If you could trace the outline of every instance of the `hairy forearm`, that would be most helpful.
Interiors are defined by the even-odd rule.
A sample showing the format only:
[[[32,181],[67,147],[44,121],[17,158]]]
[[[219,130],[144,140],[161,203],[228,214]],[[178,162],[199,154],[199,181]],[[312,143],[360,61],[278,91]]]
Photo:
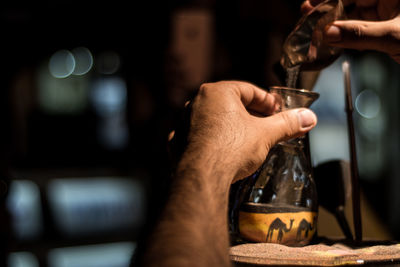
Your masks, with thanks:
[[[145,266],[230,266],[230,261],[228,256],[229,240],[227,221],[228,192],[232,174],[227,171],[226,161],[218,158],[218,153],[199,153],[195,151],[186,151],[177,169],[174,179],[171,193],[161,218],[151,238],[145,259]]]

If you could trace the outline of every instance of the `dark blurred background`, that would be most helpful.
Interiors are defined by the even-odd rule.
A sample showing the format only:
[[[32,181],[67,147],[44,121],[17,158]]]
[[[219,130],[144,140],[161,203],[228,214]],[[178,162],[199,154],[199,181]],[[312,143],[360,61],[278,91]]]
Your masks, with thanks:
[[[265,88],[283,83],[284,75],[278,66],[283,42],[301,15],[299,9],[302,1],[286,0],[208,0],[204,1],[113,1],[106,3],[86,1],[15,2],[3,4],[0,13],[2,43],[0,124],[2,212],[0,216],[2,251],[1,266],[20,267],[50,266],[54,267],[127,266],[140,236],[156,217],[168,187],[169,169],[167,149],[167,135],[179,124],[184,103],[194,94],[201,83],[226,79],[246,80]],[[378,238],[400,238],[400,232],[397,227],[400,217],[395,211],[400,201],[397,191],[400,187],[397,166],[399,157],[398,126],[398,66],[384,55],[373,53],[357,53],[349,51],[344,56],[353,63],[354,90],[359,103],[356,116],[358,133],[359,163],[365,201],[378,224],[373,227],[384,228]],[[304,74],[299,82],[302,87],[319,91],[322,96],[315,106],[320,122],[311,141],[314,165],[334,157],[348,160],[342,80],[339,63],[335,63],[321,73]]]

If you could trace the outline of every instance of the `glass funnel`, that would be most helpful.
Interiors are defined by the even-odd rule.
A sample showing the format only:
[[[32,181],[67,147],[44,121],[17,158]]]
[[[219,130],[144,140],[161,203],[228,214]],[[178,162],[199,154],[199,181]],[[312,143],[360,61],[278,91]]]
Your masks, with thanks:
[[[240,205],[238,213],[238,229],[240,237],[245,240],[255,242],[265,242],[278,243],[293,246],[300,246],[308,244],[316,233],[317,210],[318,206],[316,188],[312,173],[308,148],[305,144],[306,139],[304,136],[279,143],[272,148],[263,164],[256,173],[247,179],[240,192]],[[306,90],[281,87],[271,87],[270,91],[278,100],[277,112],[293,108],[308,107],[319,97],[318,93]]]

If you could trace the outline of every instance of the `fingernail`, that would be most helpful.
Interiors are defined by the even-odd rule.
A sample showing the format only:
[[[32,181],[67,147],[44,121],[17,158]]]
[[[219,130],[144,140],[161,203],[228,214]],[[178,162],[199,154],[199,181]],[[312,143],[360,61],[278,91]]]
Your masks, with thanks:
[[[316,121],[316,117],[314,113],[311,111],[307,109],[303,109],[298,112],[298,117],[302,128],[308,128],[313,125],[314,125]]]
[[[324,32],[324,40],[326,40],[328,42],[337,42],[341,40],[342,38],[341,31],[339,27],[332,25],[329,26],[328,25]]]

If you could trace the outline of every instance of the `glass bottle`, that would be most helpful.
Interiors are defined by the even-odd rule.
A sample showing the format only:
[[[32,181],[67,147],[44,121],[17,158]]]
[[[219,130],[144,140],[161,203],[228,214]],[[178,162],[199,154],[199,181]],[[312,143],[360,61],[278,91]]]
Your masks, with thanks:
[[[265,161],[255,174],[248,178],[242,187],[240,197],[241,201],[238,213],[238,229],[240,237],[245,240],[255,242],[265,242],[278,243],[293,246],[300,246],[308,244],[316,233],[317,210],[318,206],[316,188],[312,173],[310,158],[305,145],[306,138],[303,136],[276,144],[270,151]],[[277,112],[292,108],[308,107],[319,97],[318,93],[306,90],[283,87],[270,87],[270,93],[274,94],[278,100]]]
[[[345,9],[341,0],[324,0],[301,18],[296,25],[293,30],[288,36],[283,45],[283,54],[281,60],[281,64],[286,70],[297,66],[302,68],[300,70],[320,70],[330,64],[339,57],[343,49],[341,48],[330,46],[323,42],[323,32],[326,26],[336,20],[341,20],[346,19]]]

